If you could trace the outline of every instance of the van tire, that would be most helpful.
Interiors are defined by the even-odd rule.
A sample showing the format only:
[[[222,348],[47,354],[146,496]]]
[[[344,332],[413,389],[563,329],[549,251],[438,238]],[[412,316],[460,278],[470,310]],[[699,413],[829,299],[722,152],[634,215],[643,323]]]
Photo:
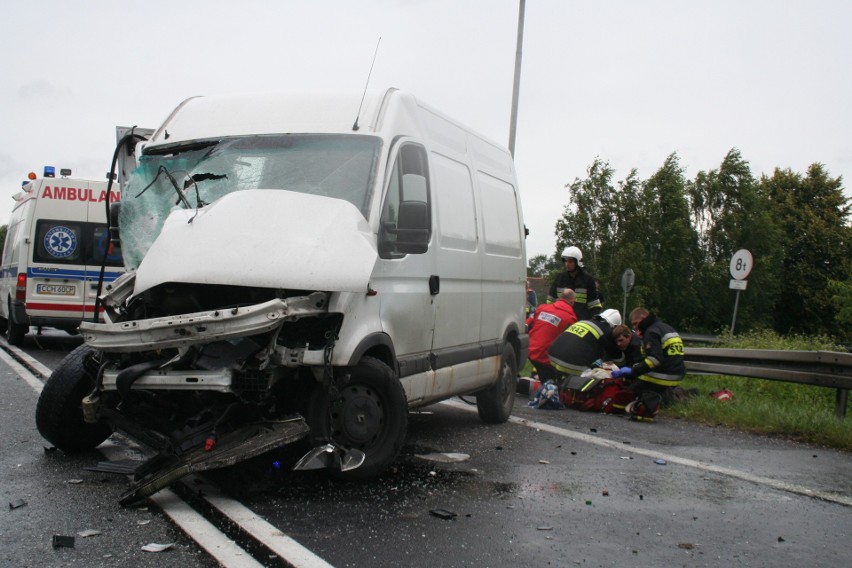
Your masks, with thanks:
[[[364,480],[374,478],[386,470],[396,458],[401,450],[406,436],[408,414],[407,401],[404,389],[392,369],[380,360],[372,357],[365,357],[356,365],[349,368],[336,379],[337,396],[335,404],[331,404],[329,391],[319,385],[312,393],[307,414],[307,420],[311,430],[311,441],[315,445],[331,441],[346,449],[358,449],[367,454],[364,463],[358,468],[344,472],[329,470],[330,476],[344,480]]]
[[[95,379],[87,371],[83,362],[97,350],[85,345],[81,345],[68,354],[55,369],[45,384],[36,407],[36,426],[43,437],[59,449],[69,454],[93,449],[111,435],[112,431],[108,425],[100,422],[93,424],[84,421],[80,402],[93,388]]]
[[[493,424],[505,423],[511,415],[514,403],[517,380],[518,367],[516,354],[511,344],[507,343],[503,347],[498,380],[490,387],[477,393],[477,410],[482,421]]]

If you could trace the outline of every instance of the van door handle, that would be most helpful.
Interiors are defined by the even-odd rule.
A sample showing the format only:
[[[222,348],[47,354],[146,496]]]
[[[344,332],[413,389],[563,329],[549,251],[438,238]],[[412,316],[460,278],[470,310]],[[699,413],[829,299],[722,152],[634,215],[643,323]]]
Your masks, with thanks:
[[[440,280],[439,276],[435,275],[431,275],[429,279],[429,288],[430,294],[434,296],[438,294],[440,290]]]

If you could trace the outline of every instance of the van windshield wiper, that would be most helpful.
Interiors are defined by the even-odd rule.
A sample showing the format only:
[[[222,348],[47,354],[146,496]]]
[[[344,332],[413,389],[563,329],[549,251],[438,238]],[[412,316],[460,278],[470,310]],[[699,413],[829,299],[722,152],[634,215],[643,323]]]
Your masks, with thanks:
[[[187,209],[191,209],[192,207],[185,195],[184,191],[179,185],[174,176],[168,170],[165,166],[161,165],[158,169],[157,173],[153,180],[138,193],[135,197],[138,198],[157,182],[161,175],[165,175],[178,195],[178,199],[175,204],[176,205],[182,202]]]
[[[227,175],[223,174],[201,173],[196,173],[186,179],[184,183],[183,191],[184,195],[190,186],[194,186],[196,195],[197,207],[200,208],[207,204],[201,199],[197,182],[201,181],[212,180],[227,179]]]

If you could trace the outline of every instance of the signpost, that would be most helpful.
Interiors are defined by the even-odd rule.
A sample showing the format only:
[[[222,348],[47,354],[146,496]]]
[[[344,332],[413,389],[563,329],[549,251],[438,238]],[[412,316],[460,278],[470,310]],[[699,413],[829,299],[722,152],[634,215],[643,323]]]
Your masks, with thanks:
[[[635,276],[634,272],[631,268],[627,268],[622,274],[621,285],[624,292],[624,299],[622,315],[622,322],[627,320],[626,308],[627,302],[627,296],[633,288],[635,281]]]
[[[747,278],[751,271],[753,266],[753,258],[751,253],[746,249],[739,249],[732,257],[729,268],[732,279],[729,284],[729,288],[736,290],[735,305],[734,304],[733,316],[729,340],[733,339],[734,330],[739,299],[740,292],[746,289],[747,285]]]

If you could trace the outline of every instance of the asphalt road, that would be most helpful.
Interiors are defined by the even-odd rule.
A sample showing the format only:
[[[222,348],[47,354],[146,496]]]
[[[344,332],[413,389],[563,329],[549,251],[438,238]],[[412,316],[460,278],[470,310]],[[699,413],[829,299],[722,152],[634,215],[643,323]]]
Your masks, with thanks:
[[[404,453],[390,472],[367,484],[332,483],[321,472],[293,473],[272,463],[292,463],[298,452],[269,455],[189,483],[183,494],[193,502],[192,493],[229,496],[333,566],[381,567],[386,566],[783,566],[852,566],[848,542],[852,534],[852,455],[774,438],[697,425],[661,416],[654,424],[636,423],[619,417],[565,410],[549,411],[529,409],[519,395],[514,418],[506,425],[482,425],[474,408],[457,400],[412,413]],[[0,461],[3,498],[27,500],[27,506],[6,509],[0,522],[0,564],[6,566],[214,566],[218,564],[156,509],[122,509],[116,500],[126,487],[125,477],[84,470],[104,458],[95,453],[74,458],[46,450],[33,422],[36,391],[4,363],[0,363],[0,392],[3,403]],[[45,336],[36,344],[29,336],[24,349],[52,367],[65,352]],[[51,547],[52,534],[72,535],[87,529],[101,530],[100,536],[77,537],[74,549]],[[176,544],[162,553],[143,552],[140,547],[152,542]],[[444,453],[463,454],[461,462],[443,463]],[[280,559],[267,554],[261,564],[283,566]]]

